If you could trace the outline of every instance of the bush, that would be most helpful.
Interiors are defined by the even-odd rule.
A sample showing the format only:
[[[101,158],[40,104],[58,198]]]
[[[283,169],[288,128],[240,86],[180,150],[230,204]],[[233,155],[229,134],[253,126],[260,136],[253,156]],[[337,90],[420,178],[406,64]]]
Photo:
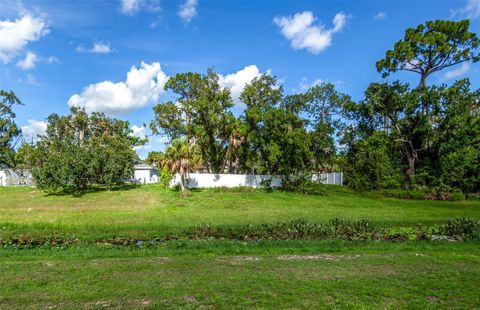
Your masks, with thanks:
[[[418,200],[425,199],[425,195],[427,194],[427,191],[423,190],[409,190],[395,189],[391,189],[389,190],[383,190],[379,192],[383,195],[383,196],[402,199],[413,199]]]
[[[472,219],[464,218],[459,218],[448,221],[447,224],[439,226],[439,233],[442,235],[454,237],[459,240],[480,240],[480,221],[476,221]]]
[[[461,190],[456,190],[452,192],[451,200],[456,201],[460,201],[465,200],[465,196],[462,192]]]
[[[296,192],[298,193],[314,195],[325,195],[326,192],[325,185],[320,182],[316,181],[312,181],[308,176],[298,176],[293,179],[289,179],[283,180],[282,185],[282,189],[286,191]]]
[[[398,189],[382,190],[378,192],[382,195],[388,197],[403,199],[408,199],[423,200],[421,199],[429,200],[460,201],[465,199],[465,195],[459,190],[449,191],[449,188],[441,187],[435,187],[433,188],[418,188],[414,190],[406,190]]]
[[[172,181],[174,176],[173,175],[170,171],[167,166],[163,166],[160,172],[160,184],[162,188],[169,188],[170,186],[171,181]]]
[[[467,199],[470,200],[480,200],[480,193],[468,193],[467,195]]]
[[[318,240],[339,238],[349,240],[359,240],[380,239],[384,234],[383,228],[366,220],[354,221],[354,222],[338,219],[334,219],[325,223],[310,223],[302,219],[298,219],[293,221],[285,223],[254,225],[243,225],[222,227],[220,226],[213,226],[208,224],[197,226],[186,231],[186,237],[194,239],[200,239],[211,238],[220,239],[224,238],[238,240],[257,240],[261,239],[268,240],[288,240],[292,239],[311,240]]]

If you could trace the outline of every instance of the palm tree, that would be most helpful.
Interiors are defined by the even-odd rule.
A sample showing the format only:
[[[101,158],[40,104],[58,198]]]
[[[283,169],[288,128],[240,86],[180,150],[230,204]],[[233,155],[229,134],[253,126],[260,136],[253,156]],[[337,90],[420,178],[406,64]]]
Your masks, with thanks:
[[[186,188],[186,180],[188,172],[201,166],[201,157],[200,157],[197,145],[194,143],[189,142],[186,138],[173,139],[165,154],[164,164],[167,165],[172,173],[180,173],[180,187],[182,192],[184,192]]]

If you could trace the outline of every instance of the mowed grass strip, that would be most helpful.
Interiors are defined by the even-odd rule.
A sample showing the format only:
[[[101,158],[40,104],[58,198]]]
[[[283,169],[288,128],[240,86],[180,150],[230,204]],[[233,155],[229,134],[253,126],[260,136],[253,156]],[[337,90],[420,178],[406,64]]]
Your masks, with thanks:
[[[275,248],[276,254],[268,253],[269,246],[253,247],[241,254],[230,255],[210,254],[192,248],[179,256],[168,250],[145,251],[89,248],[86,255],[74,249],[56,252],[29,250],[19,251],[19,256],[6,255],[0,258],[0,308],[14,309],[35,308],[93,308],[197,308],[202,306],[222,309],[255,307],[264,308],[407,308],[478,308],[480,304],[479,290],[480,258],[478,243],[437,244],[413,243],[402,245],[387,243],[349,244],[344,252],[341,247],[331,253],[319,252],[333,245],[332,241],[325,246],[315,241],[307,251],[298,254],[293,242]],[[205,244],[205,250],[213,242]]]
[[[116,227],[123,226],[122,230],[136,227],[141,229],[152,227],[166,231],[185,228],[204,223],[221,225],[236,224],[253,224],[283,222],[298,218],[304,218],[311,222],[319,222],[334,218],[353,219],[368,219],[374,222],[389,225],[436,224],[457,217],[480,218],[480,201],[442,202],[438,201],[410,200],[376,197],[360,194],[341,187],[329,186],[325,196],[306,195],[276,191],[269,193],[262,191],[228,191],[208,190],[194,191],[190,197],[183,197],[176,191],[161,188],[156,185],[148,185],[120,191],[103,191],[87,193],[80,197],[64,196],[50,196],[40,191],[27,188],[0,188],[0,223],[23,224],[39,223],[72,226]]]

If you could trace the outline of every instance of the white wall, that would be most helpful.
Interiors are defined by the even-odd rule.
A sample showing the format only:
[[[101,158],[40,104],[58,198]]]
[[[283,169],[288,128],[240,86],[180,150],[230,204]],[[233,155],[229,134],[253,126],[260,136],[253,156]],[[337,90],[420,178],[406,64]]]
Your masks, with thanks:
[[[157,170],[153,170],[143,169],[141,170],[135,170],[134,173],[135,182],[143,184],[156,183],[159,181],[159,177],[158,172]]]
[[[14,170],[10,169],[2,169],[4,170],[0,170],[0,186],[21,186],[32,185],[33,183],[32,175],[31,175],[30,171],[26,170],[19,171],[15,172]]]
[[[6,177],[7,177],[4,171],[2,170],[0,170],[0,186],[6,186]]]
[[[282,179],[280,176],[260,175],[232,174],[215,174],[193,173],[188,174],[187,188],[202,188],[225,187],[250,187],[257,188],[262,186],[261,183],[264,180],[271,180],[271,187],[280,187],[282,183]],[[327,174],[323,174],[319,176],[315,176],[311,179],[317,180],[320,179],[323,184],[333,184],[342,185],[343,181],[343,173],[329,173]],[[176,174],[170,185],[175,186],[179,184],[180,180],[180,175]]]

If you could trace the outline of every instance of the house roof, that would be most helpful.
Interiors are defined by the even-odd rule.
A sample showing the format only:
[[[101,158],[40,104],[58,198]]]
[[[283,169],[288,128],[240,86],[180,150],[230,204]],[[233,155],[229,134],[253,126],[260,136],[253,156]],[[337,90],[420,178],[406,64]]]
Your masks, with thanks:
[[[134,165],[134,169],[137,170],[158,170],[158,168],[143,163],[139,163],[139,164]]]

